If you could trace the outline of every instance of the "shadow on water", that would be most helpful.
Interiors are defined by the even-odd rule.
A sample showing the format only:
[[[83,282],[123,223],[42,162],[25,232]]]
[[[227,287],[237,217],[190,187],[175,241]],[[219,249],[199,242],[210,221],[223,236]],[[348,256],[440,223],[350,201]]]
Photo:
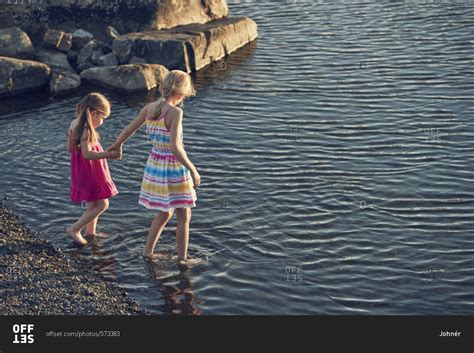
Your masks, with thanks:
[[[247,65],[247,61],[251,59],[254,55],[258,45],[258,40],[255,40],[234,52],[229,56],[221,60],[216,62],[197,72],[193,76],[195,86],[198,91],[203,90],[212,85],[222,82],[227,82],[230,76],[239,71],[242,67]]]
[[[39,109],[46,106],[52,102],[54,99],[49,97],[48,93],[44,92],[35,92],[12,97],[0,97],[0,117],[28,110],[35,109]],[[25,104],[26,101],[29,104]]]
[[[27,93],[12,97],[4,97],[0,98],[0,117],[3,116],[43,108],[56,101],[66,99],[83,97],[89,93],[97,91],[103,93],[109,98],[122,103],[129,107],[134,107],[141,106],[159,99],[160,95],[159,89],[156,88],[145,93],[125,93],[113,91],[105,87],[92,84],[83,84],[78,91],[59,97],[50,97],[46,91]],[[247,60],[253,56],[258,45],[256,40],[239,49],[230,55],[212,64],[197,72],[191,74],[196,88],[199,92],[214,84],[225,81],[243,66]],[[26,100],[29,104],[24,104]]]
[[[169,275],[165,275],[169,270],[166,265],[161,262],[157,262],[149,259],[145,259],[145,264],[151,281],[156,281],[156,285],[154,287],[160,291],[164,303],[157,307],[158,311],[166,315],[202,315],[202,310],[198,308],[199,301],[193,291],[191,279],[187,272],[181,271],[177,274]]]
[[[99,92],[104,94],[109,98],[115,98],[116,94],[112,91],[104,87],[90,84],[83,84],[77,91],[56,97],[49,96],[49,92],[42,91],[26,93],[11,97],[0,97],[0,119],[5,116],[9,116],[16,113],[20,113],[32,111],[38,111],[38,113],[43,114],[42,109],[58,103],[63,104],[72,100],[71,111],[73,111],[75,104],[77,104],[81,98],[91,92]]]
[[[204,90],[208,87],[214,84],[227,81],[229,77],[245,65],[245,62],[253,56],[255,51],[257,48],[257,42],[256,40],[243,47],[238,49],[229,56],[211,64],[203,69],[191,74],[195,87],[198,92]],[[159,99],[160,95],[159,89],[157,88],[145,93],[126,94],[124,93],[113,93],[118,101],[122,102],[130,107],[141,106]]]

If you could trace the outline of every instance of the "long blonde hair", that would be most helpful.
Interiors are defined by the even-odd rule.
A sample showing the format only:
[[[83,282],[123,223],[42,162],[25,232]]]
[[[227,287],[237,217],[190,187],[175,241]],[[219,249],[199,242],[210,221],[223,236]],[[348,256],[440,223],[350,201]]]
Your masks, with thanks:
[[[93,125],[91,119],[91,111],[98,111],[104,113],[107,117],[110,113],[111,106],[106,97],[99,93],[93,92],[85,96],[76,106],[76,117],[78,121],[72,133],[72,144],[78,147],[85,129],[88,129],[88,142],[93,143],[99,141],[100,137]]]
[[[179,70],[173,70],[168,73],[160,84],[159,88],[161,95],[160,99],[156,103],[153,114],[150,114],[153,119],[157,119],[160,115],[164,104],[173,94],[177,93],[181,93],[185,95],[184,99],[181,103],[188,97],[193,96],[197,93],[196,92],[189,74],[183,71]]]

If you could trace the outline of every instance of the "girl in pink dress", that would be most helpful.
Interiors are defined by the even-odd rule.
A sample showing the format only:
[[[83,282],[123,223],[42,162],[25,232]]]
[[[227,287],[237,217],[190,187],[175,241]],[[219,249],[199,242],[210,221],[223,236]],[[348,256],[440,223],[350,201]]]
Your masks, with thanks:
[[[77,106],[77,115],[70,125],[68,137],[67,149],[71,154],[71,173],[70,200],[77,203],[87,204],[87,208],[81,217],[74,224],[67,228],[66,232],[77,244],[84,245],[88,243],[81,234],[81,228],[86,227],[86,235],[95,236],[98,218],[109,206],[108,199],[118,193],[110,174],[106,158],[118,158],[118,151],[104,151],[99,141],[100,137],[96,130],[110,114],[110,103],[104,96],[98,93],[90,93],[81,100]]]

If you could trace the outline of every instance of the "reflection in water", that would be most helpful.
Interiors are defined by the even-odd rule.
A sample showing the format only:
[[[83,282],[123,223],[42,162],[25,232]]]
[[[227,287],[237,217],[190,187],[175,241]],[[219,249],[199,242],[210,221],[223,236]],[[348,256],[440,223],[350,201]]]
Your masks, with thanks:
[[[163,277],[166,272],[165,266],[161,262],[156,262],[149,259],[145,259],[145,263],[151,279],[157,282],[157,287],[160,291],[164,300],[164,304],[158,306],[159,311],[167,315],[199,315],[203,312],[197,307],[198,301],[192,289],[192,283],[188,274],[182,271],[174,275]]]
[[[237,72],[243,66],[245,66],[247,60],[252,57],[257,47],[257,39],[232,53],[232,55],[216,62],[197,72],[191,74],[196,89],[199,91],[204,89],[211,85],[221,82],[226,82],[233,73]],[[115,96],[117,100],[125,104],[130,107],[143,106],[160,98],[160,93],[158,88],[157,88],[146,93],[127,94],[116,92],[108,94]]]
[[[112,280],[117,277],[118,263],[115,257],[113,256],[114,252],[110,250],[106,251],[102,250],[100,244],[101,235],[97,237],[87,237],[88,244],[83,247],[76,247],[74,244],[74,249],[69,252],[69,254],[72,258],[90,266],[91,269],[100,273],[104,278]]]
[[[242,66],[246,66],[248,60],[252,58],[257,48],[258,40],[256,40],[233,52],[230,56],[212,64],[202,70],[199,71],[193,75],[195,86],[198,91],[216,83],[223,82],[227,82],[230,76],[231,76],[235,73],[238,73]]]

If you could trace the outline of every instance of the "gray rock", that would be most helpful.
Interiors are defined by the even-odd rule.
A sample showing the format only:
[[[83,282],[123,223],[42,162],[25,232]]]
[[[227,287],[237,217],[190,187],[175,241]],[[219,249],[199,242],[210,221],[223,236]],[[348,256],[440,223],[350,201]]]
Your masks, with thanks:
[[[106,35],[109,40],[112,41],[116,39],[116,38],[120,36],[120,34],[115,28],[111,26],[107,26],[105,30]]]
[[[111,52],[112,52],[111,47],[106,44],[100,41],[93,39],[83,47],[79,53],[77,60],[77,64],[82,65],[80,64],[90,63],[94,64],[97,63],[98,59],[102,56]]]
[[[78,29],[72,33],[72,48],[77,50],[82,48],[94,38],[93,34],[82,29]]]
[[[40,49],[37,53],[37,60],[46,64],[53,69],[59,69],[64,71],[75,72],[71,66],[68,61],[66,54],[54,50],[46,49]]]
[[[98,65],[101,66],[115,66],[119,65],[119,63],[117,57],[114,53],[110,53],[100,57],[98,60]]]
[[[95,46],[93,41],[91,41],[85,45],[80,51],[77,58],[77,64],[79,65],[88,63],[92,63],[92,61],[91,57],[95,49]]]
[[[53,71],[53,72],[49,81],[49,89],[50,93],[54,96],[63,95],[74,92],[79,88],[81,84],[81,80],[80,76],[74,73],[68,72]]]
[[[112,52],[112,46],[104,42],[98,40],[94,40],[95,44],[97,49],[101,49],[103,51],[104,55]]]
[[[145,59],[135,56],[131,58],[129,62],[131,64],[146,64],[148,63]]]
[[[29,60],[23,60],[5,57],[0,57],[0,97],[20,94],[26,92],[38,90],[42,88],[48,84],[51,71],[51,69],[45,64]]]
[[[25,59],[30,59],[34,58],[34,49],[31,41],[28,35],[19,28],[17,27],[11,27],[13,28],[0,29],[0,56],[5,56],[18,58]]]
[[[105,55],[101,48],[98,49],[93,51],[92,55],[91,56],[91,60],[93,64],[98,65],[98,62],[99,58]]]
[[[169,30],[129,33],[116,38],[113,43],[113,50],[117,55],[120,63],[128,63],[135,56],[143,57],[148,63],[162,64],[169,69],[180,69],[187,72],[197,71],[211,63],[222,58],[257,38],[257,24],[248,17],[233,17],[213,21],[203,24],[193,24],[174,28]]]
[[[45,45],[49,47],[63,52],[67,52],[71,48],[72,44],[72,34],[61,31],[49,29],[45,33],[43,41]]]
[[[129,34],[129,35],[120,36],[115,40],[113,42],[112,48],[114,53],[116,54],[120,64],[128,64],[131,58],[134,56],[133,53],[135,51],[134,47],[134,43],[139,40],[136,35]]]
[[[164,66],[156,64],[133,64],[131,65],[122,65],[115,67],[108,66],[91,68],[81,72],[80,77],[86,82],[104,85],[104,86],[124,92],[137,92],[150,90],[159,86],[168,71]]]

